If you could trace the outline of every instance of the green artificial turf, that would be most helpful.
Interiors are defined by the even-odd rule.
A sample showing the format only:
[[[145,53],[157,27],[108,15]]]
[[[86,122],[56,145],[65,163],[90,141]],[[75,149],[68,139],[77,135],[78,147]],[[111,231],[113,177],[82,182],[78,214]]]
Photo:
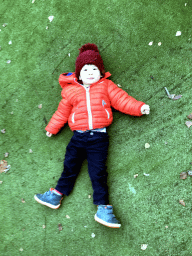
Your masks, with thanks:
[[[142,255],[157,256],[192,256],[192,236],[191,209],[192,205],[191,190],[192,176],[184,180],[180,179],[180,173],[191,169],[192,155],[192,140],[191,129],[186,126],[187,117],[192,111],[191,103],[192,87],[192,70],[191,66],[192,48],[191,40],[192,30],[192,2],[185,0],[144,0],[136,1],[116,0],[106,1],[34,0],[26,0],[8,1],[0,0],[0,112],[0,130],[5,129],[7,133],[0,133],[0,160],[6,160],[11,167],[10,171],[0,174],[0,251],[1,256],[33,255],[86,256],[138,256]],[[48,138],[44,128],[56,110],[61,98],[61,88],[58,82],[59,75],[64,72],[74,72],[76,58],[82,45],[89,42],[97,44],[105,65],[105,70],[112,74],[112,80],[132,96],[150,105],[151,111],[149,116],[135,117],[129,116],[114,110],[114,123],[107,129],[110,139],[110,143],[107,163],[109,176],[108,181],[110,202],[113,206],[115,214],[122,224],[121,229],[110,229],[94,221],[94,216],[97,209],[89,195],[93,193],[87,170],[87,161],[84,162],[72,193],[62,201],[62,206],[56,211],[37,203],[34,199],[34,194],[42,193],[55,186],[63,168],[63,162],[66,148],[73,134],[67,125],[55,136]],[[182,95],[181,99],[173,101],[167,97],[164,87],[167,87],[171,94]],[[148,244],[146,251],[141,249],[142,244]],[[47,19],[51,15],[55,16],[52,22]],[[182,31],[181,36],[175,37],[177,31]],[[149,143],[151,148],[145,149],[145,143]],[[185,206],[180,205],[179,200],[184,200]],[[4,157],[5,151],[9,153],[8,159]],[[61,224],[63,229],[59,231],[57,224]],[[37,107],[42,103],[42,109]],[[153,40],[153,45],[148,45]],[[4,22],[8,25],[3,27]],[[12,62],[7,64],[8,59]],[[11,39],[12,44],[8,44]],[[158,46],[159,41],[162,45]]]

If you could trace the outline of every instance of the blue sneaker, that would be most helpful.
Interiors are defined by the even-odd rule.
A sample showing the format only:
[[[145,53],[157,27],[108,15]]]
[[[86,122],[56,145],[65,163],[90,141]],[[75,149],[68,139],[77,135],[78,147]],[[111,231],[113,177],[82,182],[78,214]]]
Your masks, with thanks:
[[[113,207],[110,205],[99,205],[98,208],[97,214],[96,212],[94,219],[95,217],[95,221],[99,222],[99,223],[112,228],[120,228],[121,226],[120,222],[118,221],[113,213]]]
[[[34,197],[34,198],[37,202],[42,204],[43,205],[47,206],[53,209],[55,209],[59,208],[61,204],[60,205],[62,198],[63,200],[62,196],[56,194],[51,191],[55,190],[52,188],[51,189],[43,194],[36,194]]]

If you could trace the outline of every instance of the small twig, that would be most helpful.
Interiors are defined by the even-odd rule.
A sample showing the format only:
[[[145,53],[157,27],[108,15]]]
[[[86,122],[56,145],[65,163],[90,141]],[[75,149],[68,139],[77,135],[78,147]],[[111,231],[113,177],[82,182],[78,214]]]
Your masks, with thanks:
[[[170,99],[174,99],[175,95],[176,94],[170,94],[167,88],[165,87],[164,87],[167,94]]]
[[[167,88],[165,87],[164,87],[167,94],[169,97],[170,94]]]

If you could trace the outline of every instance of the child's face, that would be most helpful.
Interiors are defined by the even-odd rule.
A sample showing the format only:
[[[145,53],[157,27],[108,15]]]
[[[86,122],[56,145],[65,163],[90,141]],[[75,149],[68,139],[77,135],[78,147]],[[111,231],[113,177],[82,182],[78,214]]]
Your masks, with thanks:
[[[84,65],[80,72],[79,80],[82,80],[83,84],[88,85],[90,85],[99,81],[102,76],[101,75],[100,71],[97,66],[91,64],[88,64]]]

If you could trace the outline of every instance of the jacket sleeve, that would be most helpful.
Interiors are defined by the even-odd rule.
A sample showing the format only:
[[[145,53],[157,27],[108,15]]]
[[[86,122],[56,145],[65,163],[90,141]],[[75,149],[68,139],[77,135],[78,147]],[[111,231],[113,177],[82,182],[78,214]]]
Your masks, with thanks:
[[[139,101],[132,97],[126,92],[117,86],[116,84],[109,80],[108,88],[108,92],[111,103],[111,106],[117,110],[123,113],[135,116],[140,116],[142,115],[141,111],[141,107],[146,103]]]
[[[60,102],[57,110],[53,115],[51,119],[45,129],[47,131],[53,134],[57,134],[59,131],[67,122],[72,109],[72,106],[67,100],[64,93],[62,91],[62,95],[63,99]]]

